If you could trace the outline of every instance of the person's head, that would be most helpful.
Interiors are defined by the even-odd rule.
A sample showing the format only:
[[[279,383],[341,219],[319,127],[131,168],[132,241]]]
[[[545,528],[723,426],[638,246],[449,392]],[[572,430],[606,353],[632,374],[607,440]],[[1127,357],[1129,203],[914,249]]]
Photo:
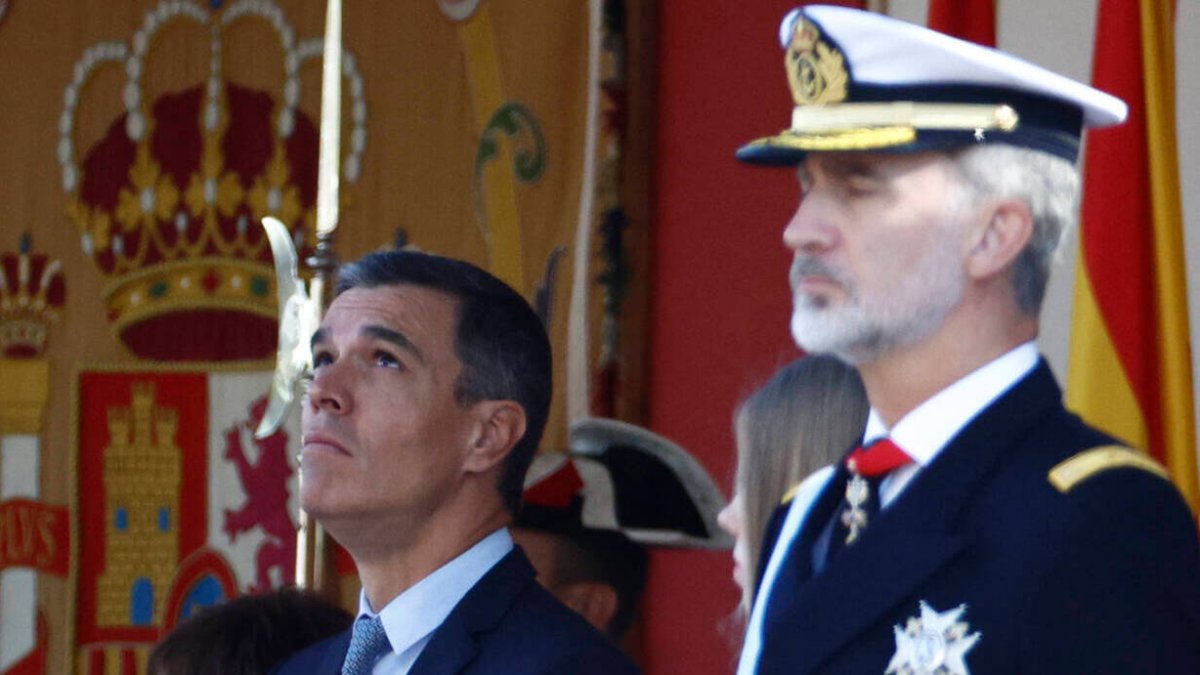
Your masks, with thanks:
[[[1074,166],[1083,129],[1121,122],[1126,106],[1115,98],[994,49],[973,45],[881,15],[835,7],[804,7],[786,16],[780,34],[795,102],[791,129],[742,147],[738,158],[754,163],[797,166],[804,197],[785,231],[784,242],[795,254],[790,276],[794,301],[791,328],[798,345],[810,352],[828,352],[859,365],[922,342],[948,326],[957,335],[980,330],[984,318],[1026,340],[1034,333],[1053,255],[1074,221],[1079,179]]]
[[[735,578],[743,590],[742,610],[749,611],[756,589],[762,539],[769,517],[788,490],[814,471],[837,460],[861,437],[869,407],[862,383],[855,369],[830,356],[805,356],[783,367],[739,405],[734,417],[737,458],[734,498],[721,516],[721,523],[734,537]]]
[[[231,675],[263,675],[280,662],[309,645],[341,632],[351,625],[353,616],[313,592],[294,588],[285,588],[260,595],[241,596],[219,605],[204,609],[181,623],[161,640],[152,651],[147,664],[148,675],[208,675],[212,673]]]
[[[551,395],[551,358],[549,340],[537,315],[522,297],[498,279],[469,263],[417,252],[393,251],[373,253],[341,269],[334,299],[313,339],[313,373],[303,411],[304,438],[302,504],[337,535],[330,523],[370,521],[378,525],[399,526],[397,537],[467,492],[472,506],[458,511],[465,518],[488,518],[491,511],[478,505],[494,503],[511,515],[520,505],[523,478],[545,426]]]
[[[513,529],[514,539],[528,555],[537,572],[537,580],[561,602],[581,615],[592,625],[620,644],[637,616],[646,582],[648,558],[646,549],[619,532],[582,528],[569,533],[519,527]]]
[[[1037,319],[1053,260],[1065,235],[1074,224],[1079,174],[1064,159],[1026,148],[995,144],[966,147],[950,151],[912,154],[866,153],[813,153],[798,168],[805,196],[784,233],[784,242],[795,253],[790,273],[794,304],[791,328],[797,343],[808,351],[833,353],[851,363],[867,363],[892,350],[915,344],[939,329],[970,292],[988,292],[1009,298],[1014,313]]]
[[[717,524],[717,513],[725,502],[722,492],[700,462],[678,444],[648,429],[614,419],[580,418],[569,425],[569,452],[543,452],[536,458],[526,478],[525,502],[515,521],[513,536],[538,572],[537,580],[561,601],[624,647],[631,647],[626,637],[637,618],[648,573],[648,550],[652,547],[727,549],[733,542]]]

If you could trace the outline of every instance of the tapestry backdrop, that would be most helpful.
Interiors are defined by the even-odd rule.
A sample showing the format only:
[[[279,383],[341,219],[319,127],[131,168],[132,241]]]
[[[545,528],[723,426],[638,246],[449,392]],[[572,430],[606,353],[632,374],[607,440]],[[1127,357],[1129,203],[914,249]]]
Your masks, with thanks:
[[[294,557],[296,419],[263,442],[252,439],[273,367],[277,310],[270,252],[258,222],[270,214],[286,223],[303,257],[313,245],[324,4],[294,0],[181,0],[81,3],[64,0],[10,0],[0,6],[0,248],[4,264],[0,290],[0,476],[0,673],[143,673],[148,649],[161,632],[196,609],[230,595],[278,586],[291,573]],[[545,447],[559,450],[570,418],[619,410],[630,374],[620,372],[619,326],[629,283],[618,189],[624,102],[619,3],[510,0],[424,0],[400,3],[347,3],[343,17],[342,217],[334,248],[343,261],[382,247],[405,245],[481,263],[527,296],[547,321],[556,351],[556,397]]]

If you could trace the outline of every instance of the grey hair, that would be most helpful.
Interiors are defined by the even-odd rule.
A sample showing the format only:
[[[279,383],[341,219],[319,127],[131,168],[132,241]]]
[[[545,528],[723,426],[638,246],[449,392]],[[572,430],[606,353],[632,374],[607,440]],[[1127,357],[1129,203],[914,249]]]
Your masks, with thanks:
[[[1003,144],[979,144],[950,154],[951,159],[963,178],[961,199],[968,203],[989,199],[1016,199],[1026,202],[1032,214],[1034,230],[1029,243],[1019,256],[1014,266],[1013,278],[1015,297],[1021,311],[1029,315],[1037,315],[1042,305],[1051,267],[1060,258],[1060,249],[1077,222],[1080,177],[1077,168],[1065,159],[1032,149]]]

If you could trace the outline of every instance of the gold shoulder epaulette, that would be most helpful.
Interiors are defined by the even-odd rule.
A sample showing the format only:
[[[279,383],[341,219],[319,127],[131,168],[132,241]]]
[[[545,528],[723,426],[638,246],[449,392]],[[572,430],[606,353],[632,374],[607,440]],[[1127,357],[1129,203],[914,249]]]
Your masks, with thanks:
[[[1111,445],[1097,447],[1085,450],[1061,462],[1048,472],[1048,479],[1059,491],[1065,494],[1080,483],[1101,472],[1111,469],[1128,467],[1143,470],[1169,480],[1166,470],[1154,460],[1141,452],[1120,446]]]
[[[785,492],[780,502],[780,506],[789,504],[795,497],[801,485],[802,484],[798,482]]]

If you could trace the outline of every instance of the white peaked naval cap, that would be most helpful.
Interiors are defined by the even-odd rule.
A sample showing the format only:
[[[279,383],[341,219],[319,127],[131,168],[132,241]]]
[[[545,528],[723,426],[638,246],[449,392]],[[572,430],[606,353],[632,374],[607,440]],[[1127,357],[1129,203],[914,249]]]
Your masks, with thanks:
[[[780,41],[785,51],[785,68],[794,101],[791,126],[778,134],[753,141],[738,151],[738,158],[751,163],[783,165],[797,164],[808,152],[851,151],[902,152],[945,149],[980,143],[1006,143],[1035,149],[1075,161],[1084,129],[1118,124],[1126,118],[1127,107],[1122,100],[997,49],[981,46],[880,14],[835,6],[808,6],[790,11],[780,26]]]

